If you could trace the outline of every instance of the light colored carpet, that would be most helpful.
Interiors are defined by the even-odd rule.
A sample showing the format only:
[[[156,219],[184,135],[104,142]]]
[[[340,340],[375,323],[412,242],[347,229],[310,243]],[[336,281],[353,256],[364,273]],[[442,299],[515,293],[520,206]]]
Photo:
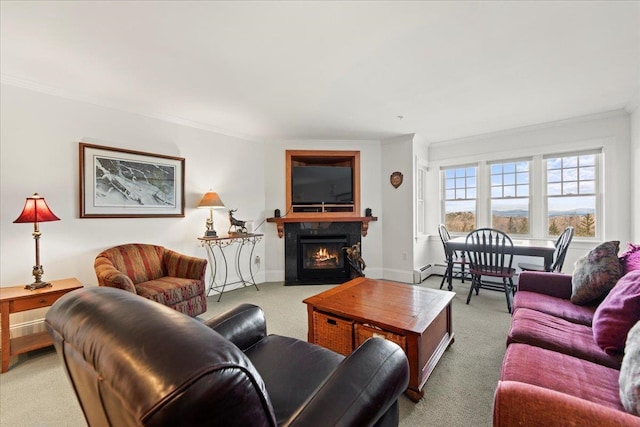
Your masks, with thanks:
[[[478,296],[473,296],[470,305],[465,304],[469,284],[454,281],[453,324],[455,342],[445,353],[425,386],[425,395],[420,402],[414,403],[402,395],[400,402],[400,426],[490,426],[493,397],[505,348],[506,335],[510,324],[504,294],[485,290]],[[0,427],[39,427],[86,426],[84,418],[55,352],[51,348],[31,352],[14,359],[9,371],[0,376]],[[221,302],[216,302],[217,297],[209,297],[207,312],[199,317],[206,319],[244,302],[259,305],[264,309],[269,333],[307,339],[307,311],[303,299],[335,285],[284,286],[280,283],[259,284],[260,292],[251,287],[224,293]],[[433,275],[419,286],[437,289],[441,278]]]

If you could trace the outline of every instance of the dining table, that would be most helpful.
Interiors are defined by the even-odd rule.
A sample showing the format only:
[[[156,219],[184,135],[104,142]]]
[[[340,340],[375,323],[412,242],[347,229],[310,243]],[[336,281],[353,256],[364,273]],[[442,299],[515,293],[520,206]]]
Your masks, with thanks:
[[[545,271],[550,271],[553,263],[553,258],[556,247],[554,241],[544,240],[522,239],[512,239],[513,245],[513,254],[515,255],[539,257],[543,258],[543,260]],[[461,236],[450,239],[446,243],[449,249],[456,251],[466,251],[466,236]],[[448,290],[452,290],[452,278],[449,274],[448,283]]]

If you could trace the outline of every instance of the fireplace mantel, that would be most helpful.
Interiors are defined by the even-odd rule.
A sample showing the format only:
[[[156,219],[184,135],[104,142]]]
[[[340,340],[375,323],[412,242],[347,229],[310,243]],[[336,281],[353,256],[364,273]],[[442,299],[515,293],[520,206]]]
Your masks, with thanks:
[[[328,222],[361,222],[361,232],[362,236],[366,236],[370,222],[379,220],[378,218],[373,216],[358,217],[354,216],[336,216],[314,215],[305,215],[304,217],[300,216],[294,217],[277,217],[267,218],[267,222],[276,223],[279,238],[282,238],[284,233],[284,223],[305,223]]]

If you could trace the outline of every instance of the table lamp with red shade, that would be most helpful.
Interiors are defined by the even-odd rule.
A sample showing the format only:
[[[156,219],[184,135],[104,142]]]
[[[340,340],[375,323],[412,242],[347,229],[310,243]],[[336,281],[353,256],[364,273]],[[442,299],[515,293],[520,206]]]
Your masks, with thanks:
[[[35,241],[36,260],[32,273],[35,278],[34,282],[25,286],[25,289],[35,290],[52,285],[49,282],[42,282],[43,268],[40,263],[39,242],[41,234],[39,230],[39,223],[42,222],[56,221],[60,220],[49,208],[44,198],[39,196],[37,192],[31,197],[27,197],[25,205],[21,214],[13,223],[34,223],[34,230],[32,234]]]

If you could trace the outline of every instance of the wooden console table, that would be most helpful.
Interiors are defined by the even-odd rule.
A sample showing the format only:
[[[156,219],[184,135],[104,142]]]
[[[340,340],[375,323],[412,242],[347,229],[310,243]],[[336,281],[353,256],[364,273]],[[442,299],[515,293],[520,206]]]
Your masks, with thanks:
[[[410,379],[406,393],[411,400],[418,401],[423,395],[424,385],[444,352],[453,341],[451,303],[455,295],[453,292],[429,289],[401,283],[363,278],[357,278],[304,300],[308,307],[308,341],[326,347],[343,354],[348,354],[368,338],[377,336],[388,339],[400,345],[407,355],[410,369]]]
[[[50,281],[52,286],[34,290],[25,289],[24,285],[8,287],[0,287],[1,342],[1,351],[2,355],[1,370],[2,374],[8,370],[11,356],[20,354],[52,345],[52,340],[46,331],[10,339],[10,324],[9,320],[10,314],[50,306],[63,295],[69,292],[84,287],[75,277],[59,280]]]

